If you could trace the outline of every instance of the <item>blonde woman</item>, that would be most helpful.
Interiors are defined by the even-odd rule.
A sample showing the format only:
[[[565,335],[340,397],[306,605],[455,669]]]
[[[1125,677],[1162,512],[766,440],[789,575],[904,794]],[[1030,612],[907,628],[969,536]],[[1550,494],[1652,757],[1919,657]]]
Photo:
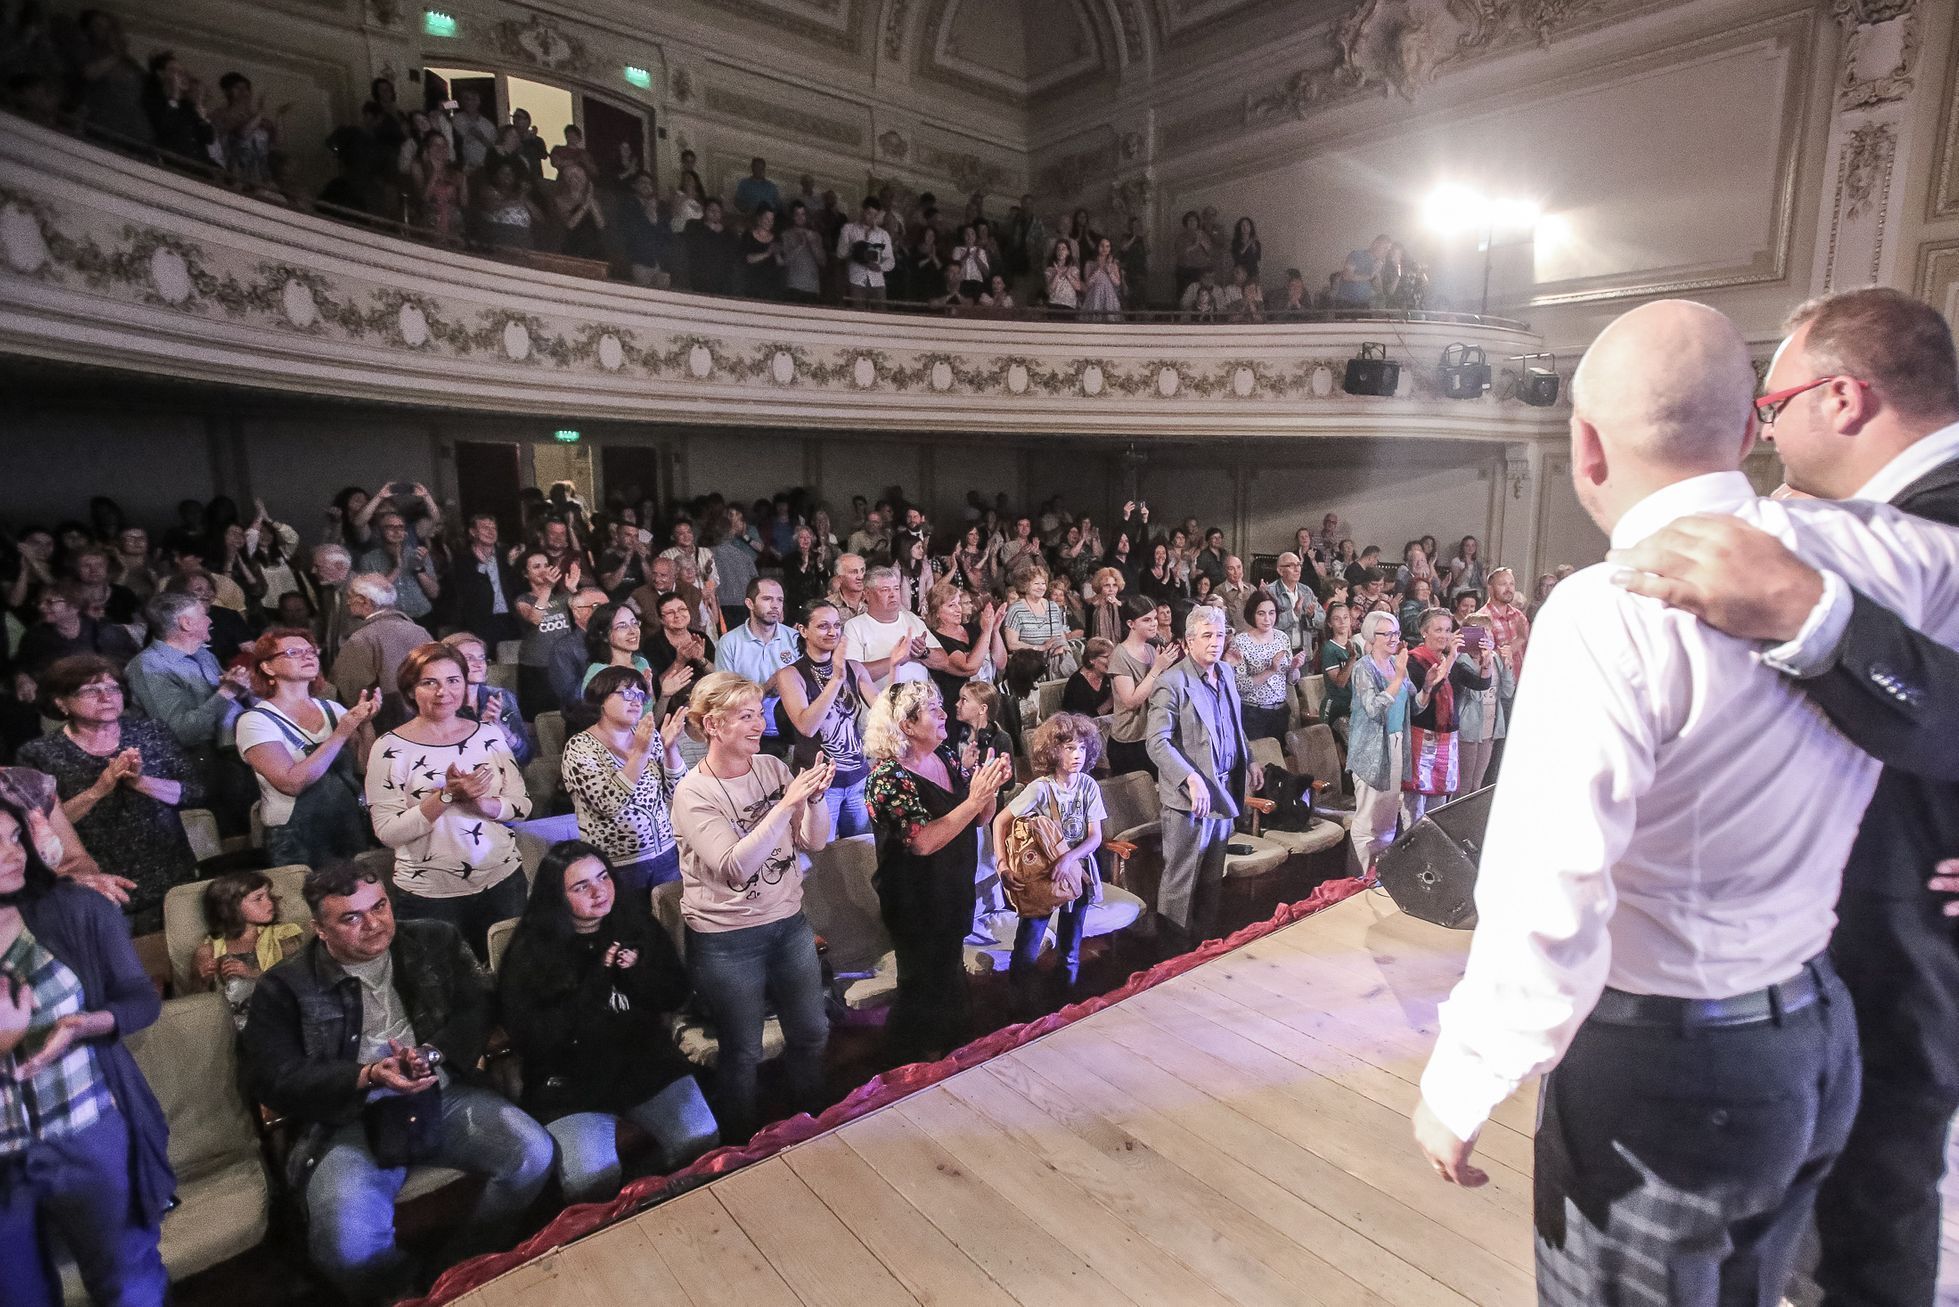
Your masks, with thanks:
[[[946,712],[937,687],[930,680],[894,683],[872,706],[864,727],[864,750],[874,764],[866,787],[878,851],[877,887],[884,921],[893,940],[898,968],[897,995],[886,1027],[892,1052],[902,1062],[930,1060],[956,1049],[966,1038],[968,1011],[962,945],[974,919],[979,830],[994,817],[997,794],[1012,776],[1012,759],[993,754],[976,761],[970,780],[946,743]]]
[[[707,743],[707,756],[674,787],[670,822],[679,846],[687,965],[696,994],[708,1010],[719,1038],[718,1113],[727,1142],[743,1141],[756,1127],[756,1069],[761,1061],[764,1014],[773,1007],[786,1037],[785,1063],[797,1109],[814,1109],[822,1092],[828,1018],[814,934],[803,912],[802,876],[796,853],[819,850],[831,837],[825,794],[836,769],[826,754],[793,778],[786,763],[759,751],[765,727],[761,687],[735,672],[714,672],[698,681],[688,701],[687,722]]]

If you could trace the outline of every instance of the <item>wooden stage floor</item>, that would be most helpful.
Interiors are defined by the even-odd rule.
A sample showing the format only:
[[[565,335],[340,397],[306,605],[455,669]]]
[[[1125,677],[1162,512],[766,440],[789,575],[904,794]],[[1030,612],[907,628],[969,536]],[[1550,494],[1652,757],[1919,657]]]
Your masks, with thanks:
[[[1408,1128],[1439,1005],[1460,973],[1469,937],[1403,917],[1382,894],[1362,894],[1017,1050],[521,1267],[460,1301],[474,1306],[663,1304],[860,1307],[910,1303],[999,1304],[1522,1304],[1533,1303],[1529,1186],[1535,1085],[1501,1107],[1478,1148],[1492,1183],[1476,1192],[1449,1188],[1417,1156]]]

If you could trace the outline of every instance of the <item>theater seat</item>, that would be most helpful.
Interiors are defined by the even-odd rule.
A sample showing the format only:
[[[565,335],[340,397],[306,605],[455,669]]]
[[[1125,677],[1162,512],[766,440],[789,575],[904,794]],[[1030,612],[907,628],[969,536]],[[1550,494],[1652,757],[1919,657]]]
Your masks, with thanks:
[[[536,817],[516,824],[512,827],[527,881],[534,883],[538,867],[551,846],[561,841],[578,839],[579,831],[575,814],[562,814],[553,816]]]
[[[711,1068],[717,1064],[719,1043],[711,1025],[703,1017],[691,1012],[670,1014],[667,1027],[676,1045],[688,1060],[698,1066]],[[681,882],[675,881],[655,887],[652,892],[652,912],[656,921],[668,932],[685,961],[686,933],[680,909]],[[771,1016],[765,1020],[762,1043],[762,1060],[766,1062],[780,1056],[787,1045],[778,1019]]]
[[[156,1024],[125,1037],[125,1042],[163,1110],[169,1127],[168,1157],[177,1179],[178,1204],[164,1216],[159,1250],[172,1282],[183,1279],[258,1245],[267,1231],[271,1192],[254,1120],[239,1090],[235,1032],[228,1007],[219,995],[206,993],[168,1000]],[[78,1306],[89,1301],[71,1261],[63,1260],[64,1301]]]
[[[826,957],[836,981],[835,992],[845,1007],[855,1011],[875,1010],[889,1005],[896,992],[896,963],[892,943],[882,921],[880,906],[873,882],[877,864],[874,838],[866,834],[834,840],[810,857],[804,887],[804,909],[814,932],[826,942]]]

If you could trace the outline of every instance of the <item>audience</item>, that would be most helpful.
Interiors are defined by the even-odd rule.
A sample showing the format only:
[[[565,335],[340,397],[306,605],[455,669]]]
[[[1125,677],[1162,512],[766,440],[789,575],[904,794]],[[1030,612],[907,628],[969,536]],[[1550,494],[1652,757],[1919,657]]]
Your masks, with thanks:
[[[236,1027],[242,1031],[248,1018],[250,999],[263,973],[295,953],[304,944],[305,930],[296,923],[277,921],[279,905],[268,876],[252,869],[222,873],[206,882],[202,902],[205,920],[214,933],[199,944],[193,956],[192,968],[199,980],[223,995]]]
[[[372,572],[356,574],[346,583],[345,610],[355,624],[348,629],[329,675],[342,704],[351,708],[370,692],[377,692],[385,699],[396,694],[397,674],[411,651],[431,643],[434,637],[397,607],[397,587],[383,575]],[[392,705],[399,711],[408,712],[411,706],[399,699]]]
[[[584,685],[585,700],[597,717],[591,726],[568,739],[562,758],[563,785],[573,801],[581,839],[601,852],[607,860],[609,883],[643,911],[649,910],[651,889],[680,878],[680,864],[670,819],[677,785],[688,769],[679,747],[684,730],[685,704],[673,708],[663,723],[651,712],[647,678],[636,669],[614,666],[598,670]]]
[[[274,627],[254,644],[250,668],[257,701],[236,720],[236,748],[258,779],[258,811],[266,854],[273,865],[321,866],[352,857],[372,846],[351,742],[381,706],[379,690],[366,690],[347,709],[313,693],[321,686],[319,653],[306,631]]]
[[[1079,978],[1081,945],[1087,908],[1099,900],[1099,881],[1093,857],[1102,842],[1106,812],[1099,786],[1089,774],[1098,759],[1101,738],[1092,719],[1065,710],[1043,721],[1029,742],[1029,762],[1036,777],[992,818],[992,848],[1006,850],[1014,820],[1041,815],[1056,822],[1063,847],[1052,863],[1057,895],[1065,895],[1066,902],[1052,913],[1021,912],[1008,973],[1017,1009],[1024,1019],[1031,1019],[1050,1007],[1034,993],[1036,965],[1052,920],[1063,996],[1072,999]]]

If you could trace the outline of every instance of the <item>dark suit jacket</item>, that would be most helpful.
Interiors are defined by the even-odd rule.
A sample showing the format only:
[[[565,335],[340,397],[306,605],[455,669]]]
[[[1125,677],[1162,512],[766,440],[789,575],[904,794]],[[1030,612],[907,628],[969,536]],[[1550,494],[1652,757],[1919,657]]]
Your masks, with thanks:
[[[1223,721],[1213,709],[1214,695],[1197,685],[1196,665],[1186,657],[1161,676],[1149,700],[1145,738],[1148,754],[1158,768],[1159,798],[1165,808],[1188,813],[1192,807],[1185,783],[1190,774],[1203,775],[1209,788],[1211,816],[1228,819],[1238,818],[1247,793],[1251,762],[1234,675],[1228,663],[1216,663]],[[1229,775],[1220,774],[1216,741],[1227,734],[1233,742],[1237,759]]]
[[[455,625],[490,643],[489,657],[496,658],[495,641],[510,637],[510,633],[501,629],[493,609],[495,595],[489,576],[472,548],[465,546],[456,556],[444,581],[444,592],[453,606],[448,616]],[[515,583],[514,574],[503,561],[503,552],[500,546],[493,554],[492,566],[498,567],[506,606],[506,625],[515,610],[515,598],[524,588]]]
[[[1959,1093],[1959,1047],[1947,1036],[1953,1011],[1959,1007],[1959,924],[1940,916],[1938,902],[1925,883],[1940,858],[1959,855],[1959,655],[1918,632],[1860,592],[1835,664],[1821,676],[1799,683],[1849,739],[1886,764],[1847,861],[1834,952],[1857,1000],[1867,1072]],[[1959,460],[1928,473],[1891,500],[1899,509],[1949,525],[1959,525]]]

